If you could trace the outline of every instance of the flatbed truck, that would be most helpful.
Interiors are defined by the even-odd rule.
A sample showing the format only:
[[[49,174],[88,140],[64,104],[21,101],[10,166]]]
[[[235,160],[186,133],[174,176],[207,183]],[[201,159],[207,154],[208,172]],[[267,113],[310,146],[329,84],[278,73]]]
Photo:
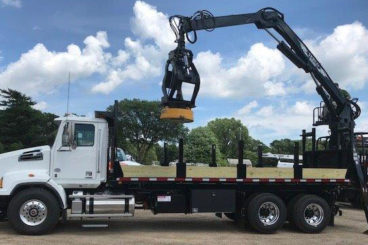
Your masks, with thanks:
[[[283,42],[279,42],[278,49],[288,57],[295,64],[311,74],[317,85],[317,92],[322,96],[325,106],[317,109],[317,119],[313,125],[329,125],[331,132],[328,149],[320,150],[315,149],[316,139],[315,131],[302,133],[303,164],[299,164],[299,146],[295,146],[294,168],[286,169],[261,167],[248,169],[243,162],[243,142],[239,141],[239,162],[236,168],[228,167],[216,167],[216,163],[209,167],[188,167],[183,160],[183,141],[179,140],[179,160],[176,166],[121,166],[115,159],[118,106],[116,101],[113,111],[96,112],[94,118],[69,116],[58,118],[59,126],[53,146],[41,146],[0,154],[0,220],[7,221],[19,233],[33,235],[43,234],[51,231],[59,222],[73,219],[82,220],[106,220],[130,217],[134,215],[136,204],[150,210],[155,214],[164,213],[181,213],[190,214],[206,212],[226,216],[240,223],[246,223],[260,233],[272,233],[277,231],[287,220],[303,232],[312,233],[320,232],[329,224],[333,225],[335,216],[339,211],[336,200],[341,190],[348,186],[359,190],[364,202],[364,210],[367,215],[367,184],[355,148],[353,137],[354,129],[354,119],[359,116],[360,110],[356,103],[343,97],[323,68],[303,43],[285,23],[283,15],[275,9],[267,8],[251,14],[215,17],[208,12],[198,11],[194,17],[173,16],[179,19],[176,32],[178,36],[178,48],[170,53],[163,85],[164,96],[162,102],[165,107],[165,118],[184,119],[178,114],[172,114],[177,106],[182,113],[193,107],[199,87],[199,76],[191,59],[193,54],[184,48],[184,34],[193,31],[233,25],[255,23],[259,29],[273,28],[282,35],[290,46]],[[195,89],[191,101],[183,101],[180,84],[184,82],[195,84]],[[305,145],[308,137],[312,137],[312,151],[307,151]],[[173,97],[174,92],[178,92],[177,97]]]
[[[179,163],[175,166],[120,166],[117,160],[112,165],[109,159],[109,132],[113,126],[109,124],[111,118],[101,118],[99,111],[96,118],[74,117],[59,118],[59,129],[52,147],[44,146],[20,150],[0,155],[0,218],[8,221],[16,231],[25,234],[41,234],[51,231],[59,221],[74,220],[108,220],[134,216],[135,204],[141,204],[155,214],[164,213],[184,213],[189,214],[206,212],[225,215],[242,223],[248,223],[259,232],[268,233],[276,231],[288,219],[304,232],[319,232],[328,224],[333,224],[334,216],[339,212],[335,202],[341,188],[350,185],[350,180],[345,178],[346,169],[303,169],[299,164],[293,169],[263,168],[245,168],[241,156],[237,167],[204,167],[186,166],[182,160],[182,153],[179,154]],[[206,171],[202,178],[195,174],[197,170]]]

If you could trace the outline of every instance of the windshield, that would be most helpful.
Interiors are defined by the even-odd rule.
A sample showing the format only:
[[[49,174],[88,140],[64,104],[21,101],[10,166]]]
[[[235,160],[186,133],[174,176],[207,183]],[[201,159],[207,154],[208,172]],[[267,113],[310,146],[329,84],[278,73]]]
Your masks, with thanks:
[[[119,148],[117,148],[117,153],[116,151],[118,161],[126,161],[127,159],[125,154],[123,150]]]

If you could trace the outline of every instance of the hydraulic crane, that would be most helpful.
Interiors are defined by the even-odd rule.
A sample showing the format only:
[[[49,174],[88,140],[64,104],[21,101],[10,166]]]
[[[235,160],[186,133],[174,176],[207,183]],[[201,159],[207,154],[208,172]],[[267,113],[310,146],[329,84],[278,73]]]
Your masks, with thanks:
[[[287,24],[284,20],[284,15],[276,9],[268,7],[253,13],[224,16],[215,17],[207,10],[198,11],[191,17],[176,15],[169,17],[170,25],[176,36],[177,47],[169,53],[169,58],[166,64],[166,70],[162,85],[163,96],[162,100],[163,110],[160,118],[182,122],[193,122],[193,116],[191,108],[195,107],[195,102],[200,86],[200,77],[193,62],[193,55],[191,51],[185,48],[185,39],[192,44],[198,40],[196,31],[203,30],[211,31],[216,28],[240,25],[255,24],[258,29],[263,29],[277,41],[277,49],[299,68],[310,74],[316,85],[316,91],[322,98],[323,104],[318,110],[318,117],[313,126],[328,125],[330,130],[328,150],[333,152],[337,155],[345,154],[347,161],[346,165],[348,169],[347,176],[361,191],[364,203],[364,211],[368,222],[368,201],[367,186],[362,168],[356,152],[354,130],[355,124],[354,120],[359,117],[361,111],[357,103],[357,99],[351,99],[344,96],[337,84],[331,78],[317,59],[303,42]],[[188,101],[183,98],[182,87],[183,83],[194,84],[194,89],[191,97]],[[277,38],[272,29],[282,37]],[[189,33],[193,32],[191,40]]]

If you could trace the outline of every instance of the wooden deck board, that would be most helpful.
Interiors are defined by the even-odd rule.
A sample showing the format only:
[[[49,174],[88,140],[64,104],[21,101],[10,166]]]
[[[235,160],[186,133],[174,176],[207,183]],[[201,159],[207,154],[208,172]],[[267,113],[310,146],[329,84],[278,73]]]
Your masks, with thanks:
[[[176,177],[176,166],[148,166],[122,166],[124,177]],[[236,178],[237,170],[235,167],[216,167],[194,166],[187,166],[187,177],[191,178],[200,177],[204,178],[208,177],[211,178]],[[252,168],[247,168],[247,178],[293,178],[293,168],[256,168]],[[310,169],[303,169],[303,178],[324,179],[345,179],[346,169],[335,169],[317,168],[313,169],[309,168]]]
[[[313,168],[315,169],[309,168],[305,168],[307,169],[303,169],[303,178],[327,179],[344,179],[347,171],[347,169],[337,169],[317,168]]]

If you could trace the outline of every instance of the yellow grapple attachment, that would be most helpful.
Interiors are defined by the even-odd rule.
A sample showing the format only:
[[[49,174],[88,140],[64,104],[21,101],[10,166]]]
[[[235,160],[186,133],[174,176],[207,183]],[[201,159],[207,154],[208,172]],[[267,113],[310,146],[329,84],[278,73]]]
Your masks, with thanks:
[[[160,119],[174,121],[174,122],[183,123],[188,123],[193,122],[193,113],[191,109],[192,108],[180,108],[164,107],[161,112],[161,114]]]

